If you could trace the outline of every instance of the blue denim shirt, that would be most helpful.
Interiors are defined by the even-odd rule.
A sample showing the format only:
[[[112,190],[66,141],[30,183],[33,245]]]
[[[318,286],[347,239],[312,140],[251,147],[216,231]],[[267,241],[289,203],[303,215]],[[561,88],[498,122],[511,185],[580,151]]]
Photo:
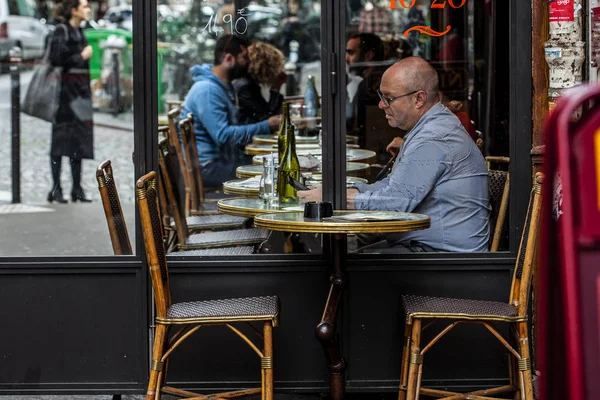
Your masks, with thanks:
[[[420,213],[428,215],[431,220],[431,227],[426,230],[386,235],[387,240],[392,244],[401,243],[408,244],[412,241],[420,242],[441,251],[477,252],[488,250],[490,227],[489,223],[490,209],[488,187],[488,173],[483,156],[456,116],[439,102],[423,115],[416,125],[405,137],[404,143],[390,175],[382,180],[371,184],[357,184],[356,188],[361,192],[355,197],[355,208],[361,210],[379,210]]]

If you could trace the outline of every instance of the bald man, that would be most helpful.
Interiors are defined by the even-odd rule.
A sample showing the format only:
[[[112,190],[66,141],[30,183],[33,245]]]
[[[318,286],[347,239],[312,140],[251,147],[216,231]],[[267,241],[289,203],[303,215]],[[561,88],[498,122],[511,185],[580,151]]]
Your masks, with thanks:
[[[388,253],[434,251],[473,252],[487,251],[490,230],[489,221],[490,210],[488,188],[488,172],[481,153],[456,116],[439,102],[438,77],[436,72],[423,58],[409,57],[398,62],[386,70],[382,77],[379,93],[380,98],[379,107],[383,111],[390,126],[406,131],[403,145],[399,152],[393,169],[389,176],[372,184],[358,184],[347,192],[348,207],[357,209],[422,213],[431,217],[431,226],[428,230],[386,235],[382,240],[362,249],[363,252]],[[320,188],[309,191],[299,192],[300,197],[306,201],[321,197]]]

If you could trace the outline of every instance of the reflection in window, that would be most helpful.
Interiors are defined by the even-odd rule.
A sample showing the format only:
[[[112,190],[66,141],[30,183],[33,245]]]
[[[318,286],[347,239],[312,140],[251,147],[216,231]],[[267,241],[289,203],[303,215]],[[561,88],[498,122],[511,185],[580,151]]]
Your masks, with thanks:
[[[346,72],[347,80],[346,126],[348,134],[358,137],[359,146],[376,152],[377,165],[372,166],[369,182],[379,181],[389,173],[396,154],[401,153],[394,167],[403,168],[403,140],[407,132],[399,122],[398,105],[414,101],[428,86],[415,75],[397,79],[394,87],[382,85],[381,79],[384,71],[398,61],[414,55],[426,60],[439,76],[439,101],[457,117],[464,134],[459,139],[469,138],[462,148],[471,147],[477,152],[477,167],[471,171],[473,175],[488,174],[484,157],[493,156],[508,160],[509,99],[508,52],[507,41],[495,40],[508,36],[508,1],[482,2],[470,0],[445,2],[441,8],[434,8],[431,0],[347,2]],[[395,196],[418,199],[414,205],[403,207],[395,211],[424,212],[428,202],[443,192],[442,183],[447,171],[432,179],[433,185],[418,189],[426,192],[424,196],[407,189],[421,187],[427,179],[425,160],[413,160],[409,171],[403,171],[403,176],[391,178],[399,182]],[[507,177],[508,163],[498,163],[496,159],[488,159],[487,165],[497,179],[492,212],[487,211],[487,201],[474,192],[467,202],[480,204],[477,209],[462,213],[465,226],[486,214],[492,227],[497,226],[499,250],[506,250],[508,244],[507,229],[496,223],[504,187]],[[396,198],[380,198],[382,188],[388,187],[387,180],[375,186],[356,185],[361,191],[355,206],[365,209],[389,209]],[[482,251],[489,247],[479,242],[455,246],[429,242],[425,236],[417,235],[405,247],[410,251]],[[388,237],[366,238],[358,237],[358,247],[386,239],[381,247],[388,247],[394,240]],[[455,192],[454,198],[439,199],[441,203],[453,203],[458,197]],[[482,226],[468,228],[483,232],[489,228]],[[410,151],[404,162],[408,162],[415,153]],[[453,210],[446,208],[446,215],[452,214]],[[445,226],[456,222],[444,220]],[[413,129],[414,124],[408,124],[408,130]],[[439,160],[449,154],[439,154]],[[438,228],[433,223],[430,232]],[[493,228],[488,241],[492,242]],[[489,189],[482,186],[482,193]],[[412,235],[400,235],[405,238]]]
[[[122,244],[133,242],[134,224],[133,130],[131,30],[101,28],[100,21],[93,21],[87,0],[68,0],[56,5],[42,0],[37,8],[32,0],[10,0],[11,14],[20,15],[18,21],[9,17],[8,30],[2,22],[0,29],[5,34],[8,46],[21,45],[24,62],[18,68],[22,104],[11,104],[11,75],[4,73],[0,76],[0,113],[5,124],[0,129],[0,136],[7,145],[0,148],[0,168],[7,173],[0,174],[0,222],[9,235],[4,235],[0,241],[0,256],[68,256],[113,255],[114,251],[96,178],[97,167],[104,160],[111,159],[114,175],[111,188],[113,194],[118,190],[121,211],[113,209],[108,225],[130,226],[120,238]],[[11,137],[18,134],[20,146],[20,203],[14,204],[13,190],[17,187],[11,173],[12,167]],[[43,70],[52,70],[60,89],[55,99],[38,79]],[[10,122],[15,112],[21,120],[19,133]],[[3,59],[2,72],[9,69]],[[120,254],[132,253],[129,247]],[[51,26],[45,21],[52,21],[55,25]]]
[[[167,237],[174,235],[175,250],[187,250],[200,247],[188,246],[208,230],[197,229],[192,233],[188,228],[201,219],[233,217],[251,218],[238,227],[226,226],[212,229],[212,235],[229,236],[234,240],[214,247],[222,249],[211,254],[231,254],[226,248],[242,242],[241,238],[252,234],[252,217],[267,206],[258,196],[266,156],[275,153],[274,166],[277,162],[277,134],[280,127],[282,103],[289,103],[291,117],[296,129],[298,153],[307,179],[321,179],[319,134],[320,130],[320,2],[290,0],[285,1],[235,3],[191,2],[188,9],[181,4],[163,4],[158,7],[159,104],[170,129],[161,131],[170,145],[165,148],[164,159],[172,159],[172,181],[177,192],[170,199],[163,195],[163,213],[171,216],[176,228]],[[317,253],[321,251],[320,237],[271,233],[266,241],[244,243],[253,246],[253,253]],[[217,210],[216,200],[230,201],[232,197],[242,197],[244,201],[231,202]],[[163,173],[162,183],[169,177]],[[187,218],[175,218],[178,213]]]

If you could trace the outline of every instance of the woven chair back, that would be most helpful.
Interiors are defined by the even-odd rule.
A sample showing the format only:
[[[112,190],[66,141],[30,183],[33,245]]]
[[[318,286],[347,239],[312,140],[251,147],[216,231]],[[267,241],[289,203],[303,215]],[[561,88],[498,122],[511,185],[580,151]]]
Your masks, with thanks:
[[[202,179],[193,123],[193,119],[190,113],[190,115],[180,121],[180,130],[183,142],[185,161],[185,167],[188,174],[188,181],[190,189],[190,194],[191,200],[190,205],[190,209],[194,211],[199,211],[201,204],[204,200],[204,189]]]
[[[97,169],[96,176],[106,218],[113,249],[115,255],[131,255],[133,254],[131,245],[116,186],[113,175],[113,172],[110,160],[106,160],[99,165]]]
[[[508,210],[510,187],[510,178],[509,167],[510,159],[507,157],[500,157],[490,156],[485,158],[489,176],[489,193],[490,203],[492,210],[490,217],[492,232],[492,239],[490,242],[490,252],[498,251],[503,237],[505,234],[505,223]]]
[[[175,178],[173,164],[169,151],[170,145],[165,137],[159,141],[159,159],[160,175],[162,186],[161,188],[166,196],[167,207],[170,212],[170,217],[174,219],[178,243],[184,245],[189,234],[189,231],[179,195],[175,187]]]
[[[139,178],[136,184],[136,197],[139,209],[148,267],[152,282],[156,308],[157,318],[166,318],[167,310],[171,304],[168,269],[166,258],[166,254],[162,234],[163,230],[160,211],[158,204],[157,181],[156,173],[153,171]]]
[[[168,119],[169,123],[168,128],[168,132],[167,136],[172,148],[175,152],[177,159],[179,168],[183,177],[186,190],[189,190],[188,177],[185,164],[184,154],[180,140],[178,132],[178,122],[180,117],[181,111],[180,107],[176,107],[168,112]]]
[[[538,238],[539,225],[541,213],[542,199],[541,193],[543,180],[543,174],[537,172],[534,182],[530,198],[527,214],[517,258],[511,289],[510,299],[510,303],[518,308],[518,316],[523,316],[527,315],[528,304],[533,272],[533,266]]]

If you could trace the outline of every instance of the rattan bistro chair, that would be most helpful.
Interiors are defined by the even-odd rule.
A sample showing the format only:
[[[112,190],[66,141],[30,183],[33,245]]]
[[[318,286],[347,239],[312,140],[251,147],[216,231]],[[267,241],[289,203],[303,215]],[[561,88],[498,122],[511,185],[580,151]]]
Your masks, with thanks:
[[[113,175],[113,172],[110,160],[106,160],[99,165],[97,169],[96,175],[98,186],[104,209],[114,253],[116,255],[132,255],[132,249],[118,194]]]
[[[191,114],[181,120],[179,124],[183,144],[185,167],[188,175],[189,193],[190,197],[189,208],[186,208],[186,215],[203,215],[213,213],[216,208],[214,202],[205,200],[205,191],[202,179],[201,170],[194,129],[192,116]]]
[[[162,208],[160,210],[167,210],[177,207],[181,215],[183,212],[184,208],[177,191],[175,179],[176,173],[173,163],[174,154],[172,152],[172,148],[166,138],[159,141],[159,162],[161,166],[161,179],[166,197],[163,197],[166,201],[168,207]],[[222,214],[214,215],[202,215],[186,217],[184,218],[190,232],[197,232],[207,230],[217,230],[241,228],[250,221],[248,218],[241,217]],[[176,223],[174,221],[166,227],[172,229]],[[169,221],[175,216],[168,213]],[[163,214],[163,223],[166,223],[167,220]],[[162,189],[159,193],[162,193]]]
[[[180,250],[193,250],[197,249],[259,244],[268,238],[268,231],[258,228],[246,229],[228,230],[191,234],[186,220],[180,207],[180,202],[176,191],[171,183],[171,179],[172,170],[169,168],[167,142],[163,139],[159,144],[159,159],[160,173],[167,198],[167,204],[173,218],[177,235],[177,241],[176,248]],[[224,218],[224,221],[220,222],[222,225],[227,224],[231,218],[235,218],[235,226],[240,226],[239,221],[240,217],[234,217],[226,215],[198,216],[191,218]],[[213,221],[214,224],[220,223],[217,221]],[[244,222],[247,219],[241,218]]]
[[[492,209],[491,217],[493,236],[490,245],[490,252],[498,251],[501,241],[505,225],[506,217],[508,209],[510,189],[510,174],[508,168],[510,162],[510,158],[506,157],[489,156],[485,158],[488,169],[489,177],[489,196]],[[492,169],[492,164],[502,165],[504,169]]]
[[[187,398],[207,399],[232,398],[262,393],[262,400],[273,400],[273,357],[272,328],[278,325],[279,313],[279,299],[274,296],[198,301],[172,304],[169,283],[168,267],[162,237],[161,218],[157,200],[156,173],[152,171],[138,180],[136,184],[136,196],[139,208],[148,266],[153,288],[156,310],[155,331],[151,367],[146,400],[159,399],[161,392]],[[203,326],[226,326],[244,341],[260,358],[262,388],[248,389],[206,396],[167,386],[167,362],[169,357],[180,344]],[[244,322],[250,324],[252,328],[261,338],[263,342],[262,346],[255,344],[233,324],[238,322]],[[251,325],[252,321],[262,323],[262,333]],[[170,335],[171,328],[178,328],[176,332]]]
[[[491,399],[495,396],[507,393],[514,393],[516,398],[523,400],[533,400],[532,378],[528,336],[527,315],[532,276],[532,266],[535,254],[541,209],[542,198],[541,194],[542,174],[537,174],[531,195],[525,224],[512,282],[508,303],[489,301],[426,297],[410,295],[403,295],[401,299],[405,320],[405,337],[401,368],[399,400],[413,400],[418,398],[419,394],[446,399]],[[425,353],[456,325],[465,322],[482,324],[508,349],[510,357],[510,385],[462,394],[446,391],[422,388],[421,381]],[[421,332],[437,320],[453,320],[430,342],[423,346],[421,342]],[[514,330],[515,336],[513,340],[507,340],[491,325],[495,322],[509,323]],[[423,320],[432,321],[422,329]]]

